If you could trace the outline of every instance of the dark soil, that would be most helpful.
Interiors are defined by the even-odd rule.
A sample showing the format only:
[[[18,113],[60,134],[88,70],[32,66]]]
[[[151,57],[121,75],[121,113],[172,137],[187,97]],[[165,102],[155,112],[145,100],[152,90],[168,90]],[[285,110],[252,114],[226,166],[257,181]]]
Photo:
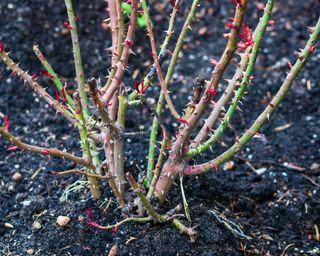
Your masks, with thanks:
[[[61,203],[59,199],[67,186],[78,180],[79,176],[54,176],[49,172],[70,169],[73,165],[60,159],[43,157],[18,151],[14,152],[7,151],[8,143],[2,140],[0,148],[0,255],[26,255],[32,248],[34,255],[107,255],[112,245],[118,244],[118,255],[320,255],[320,244],[317,240],[316,229],[320,224],[320,149],[320,103],[319,70],[320,51],[318,49],[301,74],[281,107],[262,131],[265,136],[262,140],[254,139],[243,151],[240,158],[234,158],[235,169],[208,173],[202,176],[185,178],[184,183],[189,204],[192,224],[183,219],[185,225],[196,226],[198,240],[193,244],[169,224],[159,225],[153,223],[124,225],[115,233],[98,230],[79,220],[82,216],[86,219],[86,208],[92,208],[94,220],[103,225],[111,224],[124,218],[114,202],[107,210],[103,210],[111,195],[108,188],[104,189],[106,202],[93,203],[87,189],[70,194],[67,202]],[[42,69],[32,52],[32,45],[37,43],[61,77],[69,82],[70,89],[74,86],[74,74],[70,38],[63,33],[63,24],[67,19],[63,1],[17,0],[1,0],[0,5],[0,40],[5,42],[14,59],[20,62],[22,67],[33,73]],[[294,52],[303,47],[308,37],[307,26],[315,25],[320,12],[319,1],[313,0],[297,1],[278,1],[273,15],[276,25],[267,32],[255,72],[256,77],[244,104],[244,112],[237,115],[232,122],[238,134],[242,133],[268,102],[283,80],[288,69],[287,60],[295,61]],[[25,141],[39,145],[58,147],[79,154],[78,133],[6,69],[1,62],[0,67],[0,117],[9,114],[12,134],[25,137]],[[184,105],[187,101],[192,84],[200,70],[208,77],[211,69],[209,62],[210,58],[219,58],[226,41],[221,35],[227,32],[223,25],[232,14],[232,4],[226,1],[202,1],[202,18],[197,20],[188,38],[182,59],[177,67],[172,88],[177,93],[176,104]],[[101,28],[101,22],[106,18],[104,1],[76,1],[76,13],[81,16],[79,23],[81,44],[87,77],[91,76],[100,77],[104,83],[110,57],[105,50],[110,44],[110,34]],[[146,165],[147,137],[137,137],[126,138],[126,170],[142,178]],[[138,56],[130,62],[130,72],[139,67],[146,71],[150,61],[148,41],[144,36],[144,31],[140,29],[136,35],[136,43],[134,49]],[[130,111],[127,122],[127,131],[147,131],[151,121],[150,112],[147,108]],[[157,41],[162,41],[169,16],[170,4],[159,12],[159,4],[153,10]],[[253,239],[247,240],[233,234],[210,213],[211,208],[223,212],[228,219],[240,225],[244,233]],[[248,22],[253,28],[262,12],[257,8],[262,1],[251,1]],[[170,194],[170,202],[165,205],[167,211],[182,201],[179,186],[174,186]],[[56,223],[58,215],[68,215],[71,219],[70,225],[61,229]],[[234,133],[230,131],[222,140],[229,145],[234,139]],[[12,176],[16,172],[22,173],[22,180],[14,183]],[[47,80],[41,78],[43,84],[53,93],[53,85]],[[164,121],[171,132],[176,124],[169,119]],[[180,12],[179,27],[188,1],[184,2]],[[126,85],[132,88],[133,83],[128,74],[125,81]],[[42,226],[39,230],[32,228],[34,221],[40,222]],[[213,157],[211,153],[195,161],[200,162]],[[200,36],[198,32],[201,27],[207,27],[206,32]],[[11,223],[14,228],[4,228],[4,223]],[[232,73],[231,67],[225,76],[229,78]],[[223,149],[221,145],[216,149],[215,155]],[[264,171],[259,175],[253,168]],[[31,178],[36,171],[40,172],[35,178]],[[289,124],[285,129],[274,129]],[[150,96],[159,88],[149,91]],[[102,188],[107,187],[107,183],[101,183]]]

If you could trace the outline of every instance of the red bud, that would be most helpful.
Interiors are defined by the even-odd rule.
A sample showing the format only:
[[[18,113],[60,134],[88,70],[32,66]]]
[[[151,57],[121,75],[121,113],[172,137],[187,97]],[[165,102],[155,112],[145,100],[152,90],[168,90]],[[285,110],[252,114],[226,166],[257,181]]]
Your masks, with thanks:
[[[47,77],[48,78],[53,79],[54,77],[52,74],[44,70],[42,70],[41,69],[40,74]]]
[[[118,230],[118,226],[116,226],[112,229],[111,233],[112,235],[116,234]]]
[[[35,73],[30,77],[33,79],[33,80],[37,78],[38,74],[38,72],[37,72]]]
[[[42,152],[42,154],[47,155],[49,155],[49,150],[48,149],[44,149]]]
[[[15,151],[19,148],[17,146],[14,146],[7,148],[7,151]]]
[[[226,22],[225,27],[233,29],[236,29],[236,26],[232,23],[227,23]]]
[[[317,46],[313,45],[308,49],[309,53],[313,53],[315,51],[316,47]]]
[[[5,47],[4,43],[0,41],[0,53],[2,53],[3,52]]]
[[[87,216],[91,221],[93,218],[92,212],[91,208],[87,208],[86,211]]]
[[[133,42],[129,40],[125,40],[125,46],[131,48],[133,44]]]
[[[188,125],[188,124],[187,120],[182,117],[180,117],[176,119],[180,122],[180,123]]]
[[[68,22],[64,22],[64,25],[66,28],[71,30],[72,28]]]
[[[56,102],[57,101],[59,104],[60,100],[60,94],[57,90],[55,93]]]
[[[268,25],[272,26],[275,25],[276,22],[273,20],[269,20],[268,23]]]
[[[217,90],[214,88],[210,88],[207,90],[207,94],[212,96],[212,97],[216,95],[217,94]]]
[[[7,131],[9,131],[9,126],[10,128],[9,121],[8,115],[5,115],[4,118],[4,126]]]

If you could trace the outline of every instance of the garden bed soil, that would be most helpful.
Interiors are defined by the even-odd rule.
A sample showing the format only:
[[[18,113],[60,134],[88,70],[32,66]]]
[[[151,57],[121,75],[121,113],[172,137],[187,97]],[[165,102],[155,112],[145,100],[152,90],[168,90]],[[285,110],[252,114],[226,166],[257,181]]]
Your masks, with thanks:
[[[194,226],[198,234],[197,241],[193,243],[169,224],[127,224],[120,227],[117,232],[103,231],[87,225],[86,209],[90,208],[96,222],[103,225],[111,224],[121,220],[125,217],[113,202],[106,208],[111,196],[106,182],[100,182],[106,201],[93,202],[87,188],[74,193],[70,193],[66,202],[58,201],[67,187],[83,177],[73,175],[57,176],[49,173],[74,168],[72,164],[62,160],[16,151],[7,151],[9,144],[1,139],[0,158],[0,255],[88,255],[107,255],[111,247],[116,244],[120,255],[320,255],[320,244],[316,229],[320,227],[320,151],[320,104],[319,69],[320,51],[317,50],[296,81],[294,86],[279,109],[262,131],[264,138],[253,140],[233,162],[234,167],[184,179],[184,186],[190,208],[191,222],[181,219],[188,226]],[[42,69],[32,51],[32,44],[38,44],[56,70],[72,89],[74,85],[74,74],[70,38],[63,25],[67,18],[63,1],[17,0],[1,0],[0,5],[0,38],[12,52],[12,57],[21,63],[21,67],[33,73]],[[255,72],[256,78],[250,88],[243,107],[244,111],[236,116],[232,123],[238,134],[242,133],[266,105],[281,84],[288,70],[287,61],[295,61],[294,52],[303,47],[308,37],[307,26],[315,25],[320,11],[319,3],[314,0],[296,1],[277,1],[272,19],[276,23],[266,34]],[[58,115],[4,67],[2,62],[0,68],[0,115],[8,114],[12,134],[24,137],[27,142],[45,146],[64,148],[80,155],[77,131]],[[187,101],[196,75],[202,72],[208,78],[211,70],[210,59],[219,57],[226,41],[221,35],[227,32],[223,25],[232,14],[233,4],[226,1],[201,1],[200,12],[186,43],[182,58],[177,67],[172,86],[176,96],[174,100],[180,110]],[[99,78],[104,82],[110,57],[105,49],[110,47],[110,33],[102,29],[101,23],[106,18],[104,1],[75,1],[76,14],[80,15],[79,26],[81,44],[87,77],[92,76]],[[126,170],[141,178],[146,170],[147,136],[126,137]],[[142,28],[136,34],[135,53],[130,64],[131,74],[136,68],[146,71],[151,62],[148,40]],[[127,131],[148,131],[151,121],[151,112],[153,105],[149,102],[146,106],[130,111],[127,117]],[[170,5],[158,2],[152,10],[158,45],[163,39],[169,16]],[[233,233],[212,215],[213,208],[241,227],[243,233],[252,238],[248,240]],[[182,201],[178,182],[173,187],[162,211],[170,210]],[[252,28],[261,14],[261,1],[250,1],[248,23]],[[196,159],[197,163],[210,159],[224,148],[222,144],[207,155]],[[72,221],[62,228],[55,223],[59,215],[69,216]],[[164,122],[173,136],[176,123],[168,117]],[[53,94],[54,90],[51,81],[40,78],[41,83]],[[224,143],[230,145],[234,139],[234,133],[230,132],[222,138]],[[180,11],[177,32],[181,24],[187,2],[186,0]],[[128,72],[124,83],[132,89],[133,85]],[[23,175],[19,181],[14,181],[12,177],[16,171]],[[160,89],[156,87],[148,91],[148,98]],[[5,228],[3,223],[10,223],[14,228]],[[41,224],[40,230],[35,227],[35,220]],[[230,77],[232,68],[224,76]],[[144,75],[139,73],[137,81]]]

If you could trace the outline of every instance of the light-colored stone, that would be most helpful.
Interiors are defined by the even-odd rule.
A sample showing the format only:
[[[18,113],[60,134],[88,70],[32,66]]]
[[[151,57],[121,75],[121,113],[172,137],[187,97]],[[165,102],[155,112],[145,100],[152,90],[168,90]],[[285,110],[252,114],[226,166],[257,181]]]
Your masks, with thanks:
[[[230,170],[228,171],[233,170],[235,169],[235,165],[233,161],[229,161],[225,163],[223,167],[224,170]]]
[[[30,248],[31,249],[27,249],[27,251],[26,251],[28,255],[33,255],[34,253],[34,249]]]
[[[16,182],[20,181],[22,178],[22,177],[21,173],[17,172],[16,171],[12,177],[12,179]]]
[[[32,228],[37,230],[41,229],[42,225],[41,224],[39,221],[34,221],[32,225]]]
[[[201,27],[198,32],[199,35],[201,36],[205,35],[208,29],[207,27]]]
[[[66,216],[59,216],[57,219],[57,224],[62,227],[63,227],[69,224],[71,220],[70,217]]]

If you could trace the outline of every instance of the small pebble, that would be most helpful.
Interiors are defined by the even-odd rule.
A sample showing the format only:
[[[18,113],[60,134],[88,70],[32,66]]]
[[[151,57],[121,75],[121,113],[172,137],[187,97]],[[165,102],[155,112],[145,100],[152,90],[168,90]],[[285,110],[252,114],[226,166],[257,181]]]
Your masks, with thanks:
[[[31,205],[31,201],[27,200],[23,201],[20,203],[25,207],[29,207]]]
[[[14,186],[12,185],[11,184],[8,188],[8,192],[13,192],[14,190]]]
[[[15,182],[19,182],[22,178],[22,175],[18,172],[14,173],[14,175],[12,177],[12,178]]]
[[[201,27],[198,32],[199,35],[201,36],[205,35],[207,31],[207,27]]]
[[[13,9],[14,7],[15,6],[11,3],[10,3],[7,5],[8,9]]]
[[[319,171],[320,169],[320,163],[315,163],[317,162],[313,163],[312,164],[310,168],[312,171]]]
[[[42,226],[40,222],[36,221],[34,223],[33,221],[32,228],[37,230],[41,229]]]
[[[235,165],[233,161],[229,161],[225,163],[223,167],[224,170],[234,170],[235,169]]]
[[[34,251],[31,247],[30,249],[26,249],[28,250],[26,251],[28,255],[33,255],[34,253]]]
[[[57,224],[62,227],[63,227],[70,223],[71,219],[67,216],[59,216],[57,219]]]

